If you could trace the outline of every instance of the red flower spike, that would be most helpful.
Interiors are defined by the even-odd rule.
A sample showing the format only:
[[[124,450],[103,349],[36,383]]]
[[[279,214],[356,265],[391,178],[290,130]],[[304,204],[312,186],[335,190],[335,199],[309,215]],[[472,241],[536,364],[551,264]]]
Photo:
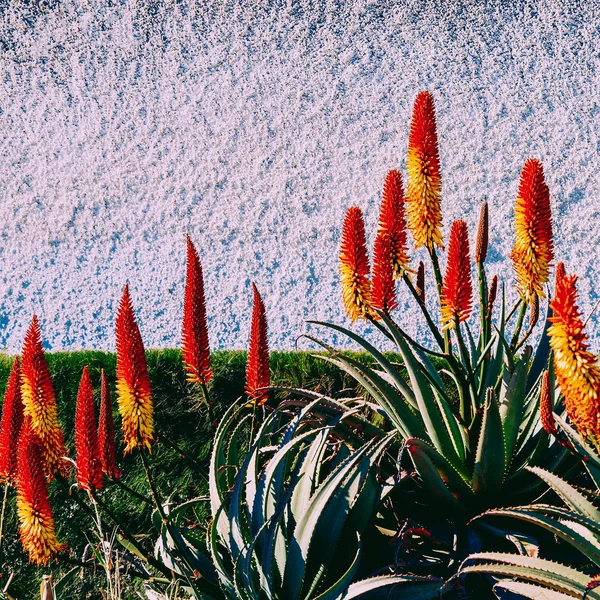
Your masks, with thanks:
[[[18,357],[13,363],[5,391],[0,428],[0,482],[15,483],[17,474],[17,445],[24,417],[20,386],[21,371]]]
[[[392,243],[392,238],[390,234],[380,232],[376,238],[374,248],[374,260],[372,290],[371,303],[372,308],[381,310],[388,313],[398,307],[397,305],[392,257],[393,248]]]
[[[117,378],[116,389],[117,387],[118,406],[122,421],[123,435],[126,446],[124,452],[131,452],[134,448],[151,450],[151,446],[154,439],[154,411],[151,386],[148,374],[145,353],[140,331],[134,316],[133,307],[127,284],[123,292],[116,319]]]
[[[550,272],[550,264],[554,257],[549,187],[545,183],[543,168],[540,162],[534,159],[528,159],[522,170],[515,209],[515,243],[511,256],[515,270],[518,290],[521,296],[529,304],[533,295],[544,297],[544,284],[548,281]]]
[[[107,380],[104,369],[101,370],[101,399],[98,430],[98,438],[99,454],[102,472],[110,478],[118,480],[121,474],[116,464],[116,456],[114,426],[111,398]]]
[[[390,170],[385,178],[379,220],[379,226],[378,235],[386,233],[390,235],[390,250],[394,279],[400,278],[407,269],[410,259],[407,253],[406,225],[405,214],[405,203],[401,173],[396,170]]]
[[[567,413],[571,421],[581,435],[598,443],[600,439],[600,370],[596,357],[589,349],[581,313],[577,305],[576,275],[564,275],[558,276],[555,295],[550,304],[552,310],[551,325],[548,330],[551,348],[553,352],[556,377],[564,397]]]
[[[209,344],[204,289],[203,274],[199,256],[188,234],[186,238],[187,246],[187,267],[184,300],[184,309],[181,344],[183,361],[188,381],[192,383],[198,383],[206,385],[212,377],[213,372],[210,367],[210,351]]]
[[[435,112],[433,98],[429,92],[425,91],[419,93],[415,101],[409,137],[407,161],[408,182],[406,198],[407,204],[408,227],[413,234],[417,248],[424,245],[431,250],[435,245],[443,247],[440,229],[442,225],[441,204],[441,178]]]
[[[556,435],[557,431],[553,411],[553,407],[550,393],[549,378],[549,373],[547,370],[543,372],[540,394],[540,417],[542,426],[547,433],[551,435]]]
[[[468,234],[467,226],[464,221],[458,220],[453,223],[451,230],[446,271],[443,283],[441,303],[442,322],[444,329],[454,328],[456,321],[464,321],[470,316],[472,308],[472,289]]]
[[[370,269],[367,250],[365,229],[362,211],[357,207],[350,207],[347,212],[344,221],[339,259],[343,301],[346,312],[349,318],[354,321],[360,318],[365,318],[370,313],[371,291],[371,284],[368,277]]]
[[[28,553],[30,562],[39,565],[46,565],[59,552],[66,550],[66,546],[57,541],[55,529],[43,467],[43,450],[39,439],[32,429],[30,419],[26,418],[20,437],[17,456],[18,464],[17,491],[17,512],[19,520],[19,531],[23,546]]]
[[[557,265],[556,270],[556,284],[557,288],[559,286],[561,281],[566,277],[566,271],[565,266],[563,262],[559,262]]]
[[[249,347],[247,361],[245,390],[248,397],[252,402],[259,406],[263,405],[268,400],[268,391],[259,389],[270,386],[269,354],[266,315],[264,304],[255,284],[253,282],[253,309]]]
[[[100,490],[103,486],[103,482],[94,410],[94,402],[92,385],[87,365],[83,370],[78,393],[75,416],[76,473],[77,483],[80,488],[87,491]]]
[[[66,474],[66,464],[63,458],[66,454],[63,434],[58,419],[58,414],[54,391],[42,344],[41,333],[37,318],[35,314],[25,338],[22,354],[21,377],[21,394],[24,407],[24,415],[30,418],[32,431],[39,439],[44,465],[44,471],[49,478],[57,474]]]

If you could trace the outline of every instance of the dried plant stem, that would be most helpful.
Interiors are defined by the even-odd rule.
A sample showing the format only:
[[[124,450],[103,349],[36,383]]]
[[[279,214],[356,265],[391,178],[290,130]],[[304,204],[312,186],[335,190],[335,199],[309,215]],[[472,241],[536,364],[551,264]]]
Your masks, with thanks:
[[[3,570],[3,553],[4,531],[5,510],[6,508],[8,495],[9,483],[7,480],[4,484],[4,490],[1,510],[0,515],[0,574]]]

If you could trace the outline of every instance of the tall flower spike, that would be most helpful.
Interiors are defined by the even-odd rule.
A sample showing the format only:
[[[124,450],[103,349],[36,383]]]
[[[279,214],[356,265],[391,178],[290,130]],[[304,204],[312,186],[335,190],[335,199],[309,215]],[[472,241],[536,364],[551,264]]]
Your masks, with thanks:
[[[340,254],[340,271],[344,306],[347,314],[352,321],[363,318],[370,313],[371,291],[371,284],[368,278],[370,272],[367,250],[365,229],[362,211],[356,207],[350,207],[346,214],[343,227]]]
[[[268,391],[259,389],[270,386],[269,352],[266,313],[264,304],[255,284],[253,282],[253,309],[250,338],[247,361],[245,390],[248,397],[252,402],[259,406],[263,405],[268,399]]]
[[[372,308],[378,309],[388,313],[397,308],[396,294],[392,258],[393,248],[391,235],[380,231],[376,238],[374,246],[374,259],[372,289]]]
[[[565,275],[557,280],[555,295],[551,302],[552,316],[550,320],[552,324],[549,328],[550,345],[553,351],[556,376],[563,395],[568,416],[581,435],[600,443],[600,370],[595,357],[588,349],[587,337],[585,333],[580,311],[577,305],[576,275]]]
[[[109,477],[116,480],[120,478],[120,472],[116,463],[116,452],[115,445],[114,424],[111,398],[107,380],[104,369],[101,370],[101,399],[98,430],[98,442],[101,467],[102,472]]]
[[[153,401],[144,348],[140,332],[134,315],[132,303],[127,283],[124,289],[116,318],[117,380],[116,384],[119,410],[122,421],[123,435],[126,446],[124,452],[129,454],[134,448],[151,450],[151,446],[154,439],[154,432]]]
[[[435,245],[443,247],[441,232],[442,221],[440,197],[441,193],[441,180],[435,112],[433,98],[428,91],[418,93],[414,106],[408,145],[407,168],[408,175],[407,204],[408,226],[414,236],[416,247],[425,246],[431,250]]]
[[[401,277],[407,268],[410,261],[407,251],[405,210],[405,201],[401,173],[396,170],[390,170],[385,178],[379,220],[379,226],[378,235],[387,233],[390,237],[390,253],[394,279]]]
[[[489,235],[488,208],[488,204],[485,200],[481,205],[480,218],[478,228],[477,241],[476,245],[475,260],[476,263],[481,263],[485,262],[487,256]]]
[[[445,277],[443,283],[441,303],[442,324],[444,329],[453,328],[456,324],[456,320],[463,321],[469,317],[472,309],[472,292],[471,271],[467,225],[463,220],[457,220],[452,224]]]
[[[17,445],[23,421],[23,406],[20,387],[21,370],[18,358],[16,358],[13,363],[5,391],[0,428],[0,482],[15,483],[17,474]]]
[[[75,417],[76,472],[77,483],[81,489],[88,491],[97,490],[103,488],[103,482],[97,433],[95,420],[93,390],[88,368],[84,367],[77,398]]]
[[[545,183],[542,164],[537,159],[530,159],[525,162],[521,175],[515,210],[515,243],[511,256],[514,266],[519,294],[529,304],[533,295],[544,297],[543,285],[548,281],[550,272],[550,264],[554,257],[549,187]]]
[[[187,248],[187,267],[184,300],[184,311],[182,331],[182,340],[181,344],[184,367],[187,373],[187,378],[190,383],[208,384],[213,372],[210,367],[210,355],[204,291],[203,273],[199,256],[188,234],[186,238]]]
[[[19,520],[19,530],[22,543],[29,556],[30,562],[39,565],[46,565],[58,553],[66,549],[65,545],[58,542],[42,465],[42,450],[39,439],[32,429],[30,419],[26,418],[21,434],[18,449],[17,512]]]
[[[498,278],[495,274],[490,285],[488,296],[487,315],[488,319],[491,319],[493,311],[494,305],[496,299],[498,286]]]
[[[543,373],[540,394],[540,418],[543,429],[551,435],[556,435],[557,431],[554,417],[552,401],[550,393],[549,377],[549,373],[546,369]]]
[[[30,327],[25,337],[22,355],[21,380],[21,392],[25,416],[30,418],[32,431],[39,438],[45,473],[49,477],[59,474],[65,474],[66,464],[63,458],[66,454],[63,435],[59,422],[55,395],[42,344],[41,333],[37,318],[34,314]]]

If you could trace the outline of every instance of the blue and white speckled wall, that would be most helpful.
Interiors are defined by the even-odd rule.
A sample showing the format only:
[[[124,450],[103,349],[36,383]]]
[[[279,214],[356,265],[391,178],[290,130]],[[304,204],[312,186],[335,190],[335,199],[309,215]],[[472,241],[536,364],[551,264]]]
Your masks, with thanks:
[[[535,2],[529,3],[310,1],[239,2],[172,0],[48,0],[42,9],[24,8],[25,2],[0,5],[0,345],[18,351],[32,312],[38,312],[49,348],[113,348],[113,320],[123,284],[129,280],[147,346],[176,346],[179,336],[184,274],[185,231],[190,232],[204,263],[212,347],[245,347],[248,336],[252,279],[258,283],[268,307],[272,347],[292,348],[306,318],[343,320],[337,280],[337,253],[344,210],[355,203],[365,209],[369,236],[374,234],[381,184],[388,168],[404,169],[409,120],[414,96],[423,87],[433,92],[438,110],[446,232],[452,219],[465,218],[474,233],[480,200],[490,201],[493,228],[490,270],[510,279],[511,216],[521,166],[529,155],[543,160],[552,196],[558,256],[581,275],[582,303],[587,313],[596,300],[600,268],[600,207],[598,3]],[[422,334],[416,312],[403,292],[399,317],[408,330]]]

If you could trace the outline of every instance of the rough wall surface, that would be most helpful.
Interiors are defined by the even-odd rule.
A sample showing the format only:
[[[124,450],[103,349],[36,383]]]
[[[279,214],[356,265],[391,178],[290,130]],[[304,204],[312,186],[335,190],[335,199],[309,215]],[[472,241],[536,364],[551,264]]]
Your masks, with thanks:
[[[113,321],[123,285],[129,280],[146,346],[161,347],[178,344],[183,293],[186,231],[198,246],[204,267],[212,347],[244,348],[249,332],[251,281],[257,281],[268,311],[272,347],[293,348],[306,318],[344,320],[336,269],[340,230],[345,208],[356,204],[365,210],[369,240],[373,239],[382,182],[388,168],[404,169],[410,114],[417,91],[429,88],[436,101],[441,149],[445,232],[454,218],[465,218],[474,235],[480,200],[489,200],[492,226],[489,269],[511,283],[512,214],[520,169],[530,155],[542,159],[552,196],[557,256],[579,275],[583,310],[589,313],[598,296],[600,212],[598,3],[536,2],[344,2],[313,0],[260,2],[168,0],[50,0],[0,3],[0,347],[18,351],[32,313],[38,313],[50,349],[114,348]],[[413,334],[426,335],[413,304],[403,290],[398,317]]]

